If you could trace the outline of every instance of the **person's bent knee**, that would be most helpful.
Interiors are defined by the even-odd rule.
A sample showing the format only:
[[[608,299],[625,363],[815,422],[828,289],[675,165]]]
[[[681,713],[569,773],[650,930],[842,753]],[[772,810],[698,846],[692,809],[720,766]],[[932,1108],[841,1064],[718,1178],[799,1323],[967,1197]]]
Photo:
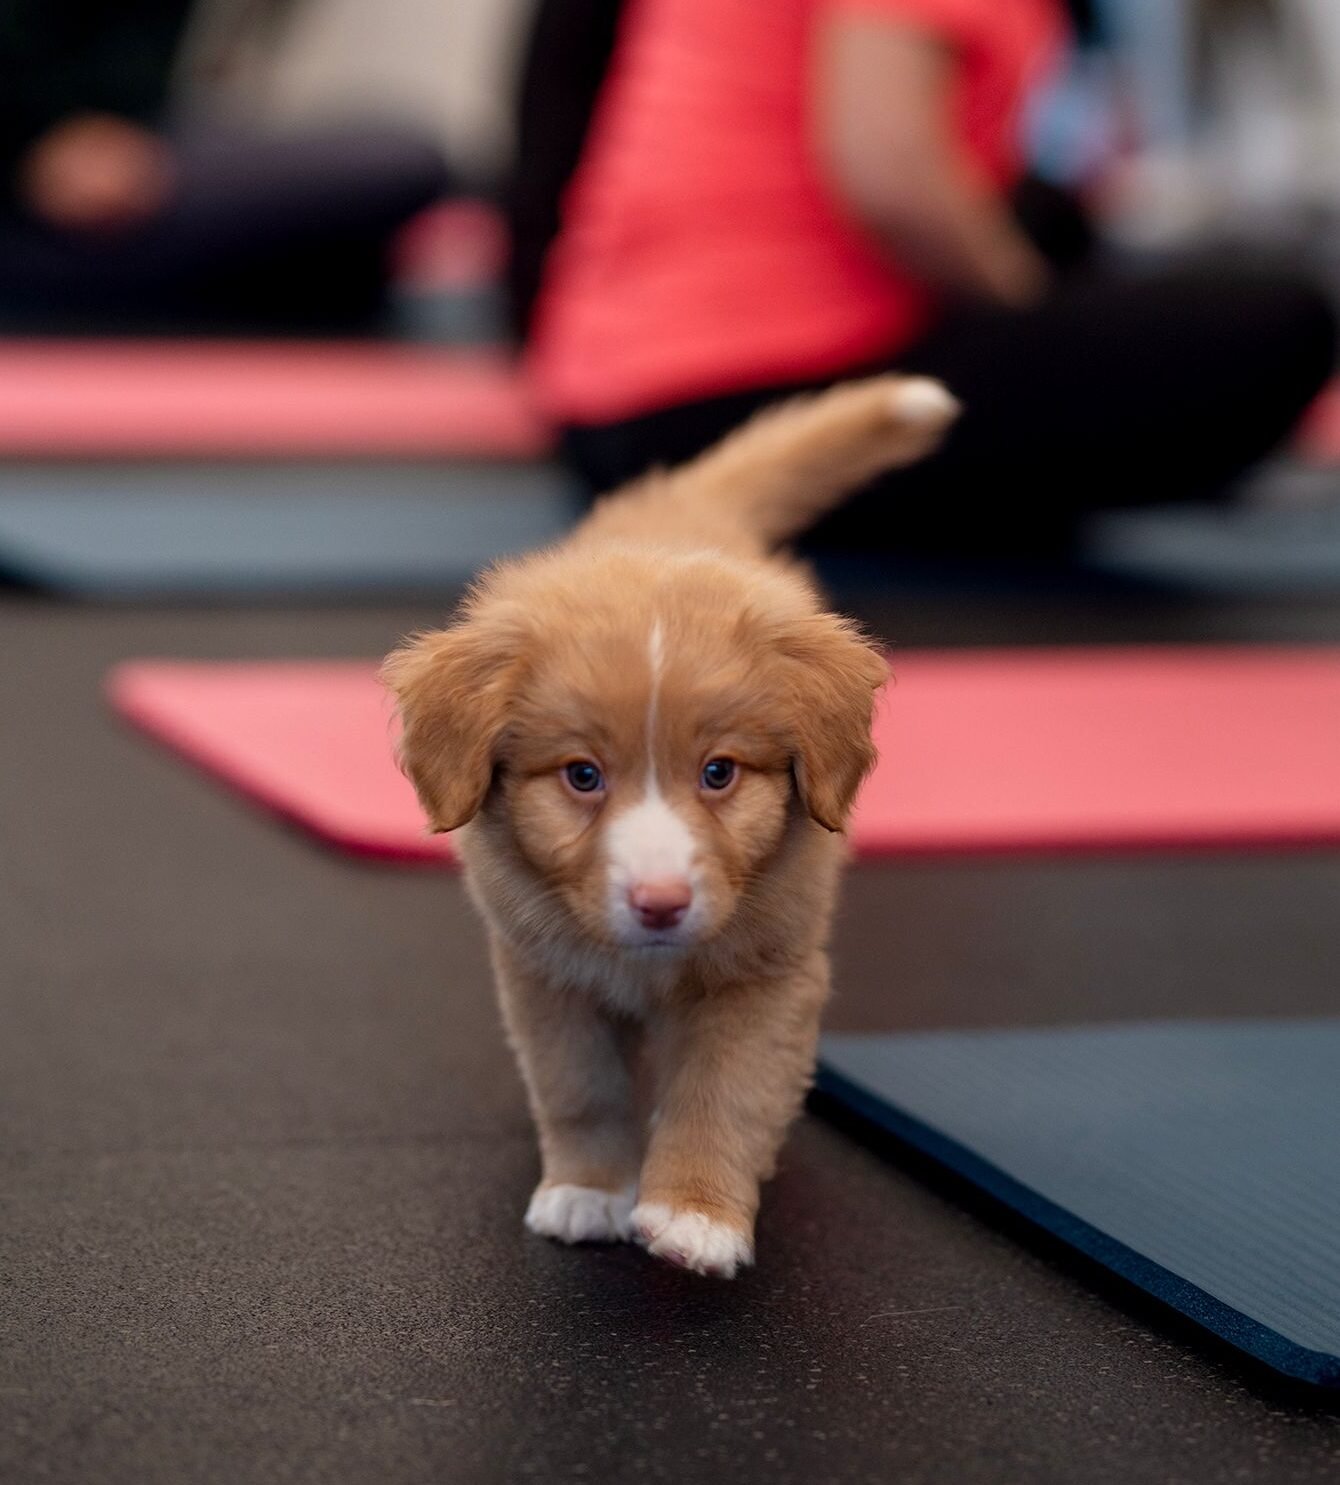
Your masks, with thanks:
[[[1233,293],[1227,297],[1226,310],[1240,319],[1245,353],[1268,364],[1271,375],[1278,377],[1300,398],[1310,398],[1324,385],[1334,371],[1340,338],[1340,325],[1334,303],[1316,282],[1299,270],[1286,268],[1264,268],[1239,271]]]
[[[1281,287],[1281,320],[1286,326],[1300,372],[1307,382],[1319,389],[1333,374],[1340,345],[1340,321],[1335,304],[1319,285],[1300,274],[1289,284]]]

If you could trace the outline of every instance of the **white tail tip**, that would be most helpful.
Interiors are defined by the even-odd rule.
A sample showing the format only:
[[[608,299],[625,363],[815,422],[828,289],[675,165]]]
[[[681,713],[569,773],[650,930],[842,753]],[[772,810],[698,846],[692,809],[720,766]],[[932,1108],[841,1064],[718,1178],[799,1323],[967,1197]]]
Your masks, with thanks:
[[[946,425],[961,412],[961,403],[938,381],[925,377],[913,377],[902,380],[892,393],[891,406],[894,416],[900,420],[928,427],[938,427]]]

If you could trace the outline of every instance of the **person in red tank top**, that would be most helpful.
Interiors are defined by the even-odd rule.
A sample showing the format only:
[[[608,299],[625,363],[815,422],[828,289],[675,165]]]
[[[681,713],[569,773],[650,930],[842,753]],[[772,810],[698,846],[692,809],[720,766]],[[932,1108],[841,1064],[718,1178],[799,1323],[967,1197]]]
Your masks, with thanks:
[[[984,192],[1007,191],[1021,173],[1019,115],[1030,85],[1049,61],[1061,27],[1051,0],[1015,0],[977,5],[965,0],[756,0],[634,0],[586,152],[565,204],[565,227],[551,255],[530,349],[530,370],[544,409],[565,422],[596,422],[638,414],[677,400],[783,379],[810,377],[901,348],[926,326],[934,299],[930,284],[894,258],[834,187],[824,157],[843,146],[828,139],[810,95],[823,85],[823,51],[842,48],[846,39],[879,40],[890,18],[921,39],[954,35],[964,58],[953,104],[955,137]]]
[[[1024,224],[1013,200],[1023,181],[1022,113],[1056,59],[1066,31],[1058,0],[628,0],[610,66],[544,267],[525,358],[541,407],[561,425],[569,461],[597,490],[700,451],[768,400],[886,365],[943,377],[968,409],[942,452],[921,468],[901,472],[830,521],[823,535],[845,542],[915,542],[940,526],[960,546],[968,529],[983,548],[1065,541],[1087,507],[1211,495],[1286,434],[1334,363],[1334,319],[1320,294],[1289,270],[1196,263],[1143,280],[1064,274]],[[1018,492],[1008,509],[998,500],[1002,480]]]

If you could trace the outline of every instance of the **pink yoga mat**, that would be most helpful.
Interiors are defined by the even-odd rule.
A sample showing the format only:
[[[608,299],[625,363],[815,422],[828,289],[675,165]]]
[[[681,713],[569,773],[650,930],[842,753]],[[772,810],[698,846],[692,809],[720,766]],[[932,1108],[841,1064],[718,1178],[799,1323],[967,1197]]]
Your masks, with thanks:
[[[1194,847],[1296,846],[1340,842],[1340,649],[1173,649],[910,652],[898,656],[876,727],[882,762],[860,799],[853,830],[855,849],[866,856]],[[244,794],[341,849],[383,859],[436,863],[451,859],[447,839],[427,836],[414,796],[391,759],[391,708],[368,662],[251,664],[142,661],[121,665],[108,680],[112,705],[135,724]]]
[[[346,342],[13,341],[0,343],[0,457],[437,457],[532,458],[548,450],[549,434],[530,406],[518,371],[502,352]]]

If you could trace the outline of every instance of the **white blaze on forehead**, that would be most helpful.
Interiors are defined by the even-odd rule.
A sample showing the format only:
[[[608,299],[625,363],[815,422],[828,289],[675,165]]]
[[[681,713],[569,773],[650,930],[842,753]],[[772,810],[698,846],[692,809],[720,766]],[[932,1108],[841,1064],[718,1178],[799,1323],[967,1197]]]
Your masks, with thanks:
[[[660,620],[655,621],[648,640],[650,687],[646,721],[647,745],[647,772],[644,793],[641,801],[616,815],[606,829],[606,849],[611,875],[611,886],[617,895],[638,883],[691,875],[696,842],[688,826],[663,797],[655,768],[655,738],[658,716],[659,690],[665,657],[664,636]]]
[[[650,686],[646,725],[648,760],[648,784],[649,790],[655,783],[655,762],[654,753],[656,728],[658,720],[659,689],[664,663],[664,638],[661,624],[659,618],[653,624],[648,643],[648,655],[650,675]]]
[[[661,701],[661,673],[666,667],[666,635],[661,628],[661,622],[658,618],[651,628],[651,636],[646,643],[646,667],[651,675],[651,683],[646,694],[646,793],[651,794],[657,786],[657,711]]]

